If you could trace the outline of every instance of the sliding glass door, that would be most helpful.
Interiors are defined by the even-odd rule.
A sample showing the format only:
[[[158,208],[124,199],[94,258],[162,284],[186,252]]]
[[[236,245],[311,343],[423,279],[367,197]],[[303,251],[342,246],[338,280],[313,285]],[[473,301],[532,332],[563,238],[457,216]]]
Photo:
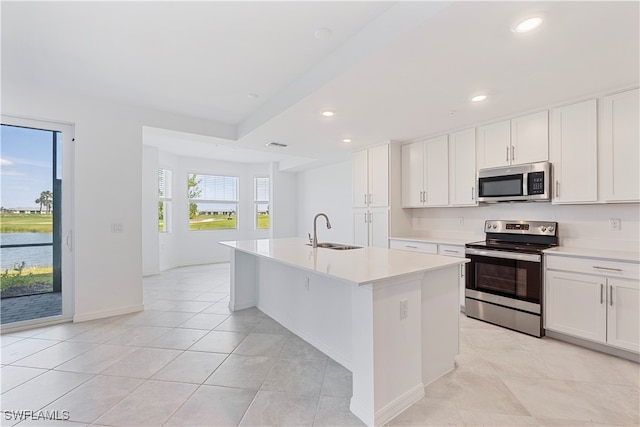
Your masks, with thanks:
[[[3,329],[9,326],[18,326],[70,318],[72,314],[72,250],[71,217],[72,127],[68,125],[6,117],[2,116],[0,151],[2,174],[0,198],[0,294],[1,322]]]

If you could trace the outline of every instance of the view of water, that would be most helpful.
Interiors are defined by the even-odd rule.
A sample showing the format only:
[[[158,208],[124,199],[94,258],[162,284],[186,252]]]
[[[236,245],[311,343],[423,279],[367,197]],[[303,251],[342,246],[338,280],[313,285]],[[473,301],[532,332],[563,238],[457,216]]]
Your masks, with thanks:
[[[52,266],[53,246],[41,246],[39,247],[9,248],[1,248],[0,257],[0,269],[3,271],[7,269],[11,270],[16,263],[20,263],[24,261],[26,263],[25,267],[44,266]],[[0,233],[0,242],[3,245],[16,244],[42,243],[48,243],[52,242],[52,233]]]

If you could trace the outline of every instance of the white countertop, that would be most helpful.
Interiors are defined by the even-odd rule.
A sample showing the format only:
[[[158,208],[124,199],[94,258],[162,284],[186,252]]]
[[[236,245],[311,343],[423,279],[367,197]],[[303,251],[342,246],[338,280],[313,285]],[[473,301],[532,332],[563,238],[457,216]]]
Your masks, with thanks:
[[[276,261],[285,264],[314,272],[319,274],[362,285],[422,272],[434,270],[468,262],[465,258],[459,258],[405,251],[371,247],[349,250],[336,250],[324,248],[312,248],[306,239],[298,238],[289,238],[285,239],[268,239],[219,242],[233,249]]]
[[[467,243],[476,242],[484,239],[484,237],[475,238],[445,237],[421,237],[399,236],[395,236],[388,238],[391,240],[399,240],[430,243],[441,244],[453,245],[458,246],[463,246]]]
[[[545,254],[553,255],[570,256],[607,259],[611,260],[640,263],[640,253],[632,251],[622,251],[602,249],[583,248],[562,246],[558,246],[556,247],[545,250]]]

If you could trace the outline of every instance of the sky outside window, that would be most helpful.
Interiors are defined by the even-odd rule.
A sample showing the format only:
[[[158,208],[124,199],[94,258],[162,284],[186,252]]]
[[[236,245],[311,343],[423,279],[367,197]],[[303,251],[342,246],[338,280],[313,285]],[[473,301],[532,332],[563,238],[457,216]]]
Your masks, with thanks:
[[[1,125],[0,142],[1,206],[5,208],[39,208],[39,204],[35,202],[43,191],[52,191],[52,163],[53,159],[52,146],[52,132],[34,129]]]

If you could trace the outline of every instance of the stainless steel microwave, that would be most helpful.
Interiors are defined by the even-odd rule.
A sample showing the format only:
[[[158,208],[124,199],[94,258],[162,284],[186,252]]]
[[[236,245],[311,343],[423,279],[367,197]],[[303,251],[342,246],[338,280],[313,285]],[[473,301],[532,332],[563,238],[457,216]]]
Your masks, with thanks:
[[[482,169],[478,172],[478,201],[488,203],[526,201],[546,202],[551,200],[551,164],[547,162],[534,163],[501,167]]]

